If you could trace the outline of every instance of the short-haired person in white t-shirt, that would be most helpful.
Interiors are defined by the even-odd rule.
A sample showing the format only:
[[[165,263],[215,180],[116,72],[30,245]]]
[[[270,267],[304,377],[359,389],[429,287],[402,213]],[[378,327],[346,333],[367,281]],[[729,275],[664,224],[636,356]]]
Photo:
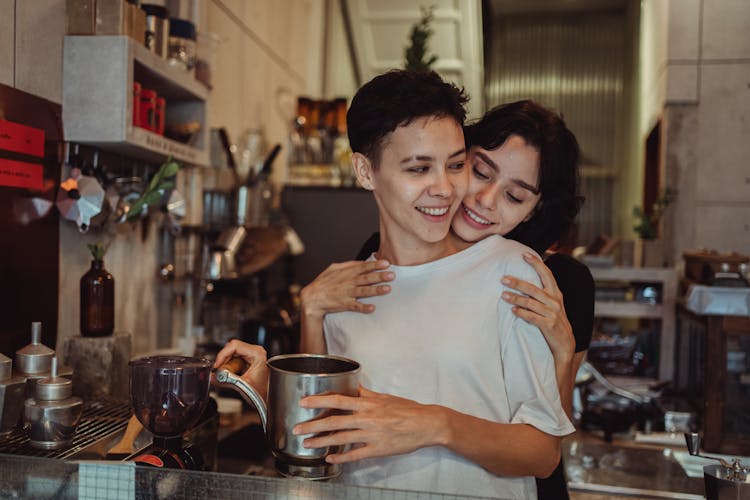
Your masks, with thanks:
[[[380,75],[363,86],[354,97],[347,118],[354,168],[361,185],[373,192],[379,211],[380,244],[375,256],[388,261],[395,276],[389,293],[361,300],[376,307],[368,314],[341,312],[325,315],[325,350],[355,359],[362,364],[360,397],[334,395],[306,397],[300,404],[307,407],[344,409],[352,413],[300,424],[295,431],[299,434],[319,434],[305,441],[310,448],[347,443],[355,445],[350,451],[326,458],[332,463],[347,463],[342,479],[346,482],[373,486],[503,498],[530,498],[535,496],[534,476],[545,477],[559,464],[559,437],[574,431],[561,406],[552,353],[540,330],[511,312],[513,306],[500,297],[505,288],[490,277],[512,275],[540,287],[539,277],[522,257],[531,250],[517,242],[493,235],[473,244],[448,235],[451,223],[466,194],[468,182],[462,126],[464,117],[462,93],[433,73],[396,71]],[[233,340],[217,355],[217,365],[237,354],[252,362],[244,378],[256,385],[263,385],[266,375],[259,350]]]
[[[543,282],[540,287],[513,276],[505,276],[502,283],[522,293],[503,292],[502,298],[515,305],[513,313],[537,326],[545,337],[553,355],[561,399],[568,416],[572,413],[572,392],[576,375],[590,342],[593,329],[594,282],[588,267],[564,253],[548,251],[556,243],[565,243],[583,199],[578,194],[578,164],[580,153],[575,137],[559,114],[532,101],[524,100],[496,106],[464,129],[470,173],[469,189],[453,220],[451,237],[457,237],[467,242],[475,242],[493,234],[499,234],[527,245],[544,256],[544,261],[529,253],[523,256],[534,268]],[[387,282],[395,278],[386,260],[367,260],[379,247],[379,234],[375,233],[365,244],[354,261],[331,265],[301,291],[302,349],[306,352],[327,352],[322,320],[326,314],[344,311],[373,313],[375,305],[363,299],[391,292]],[[538,500],[563,500],[569,498],[563,466],[561,461],[551,476],[536,479]],[[489,280],[498,281],[498,277],[490,276]]]

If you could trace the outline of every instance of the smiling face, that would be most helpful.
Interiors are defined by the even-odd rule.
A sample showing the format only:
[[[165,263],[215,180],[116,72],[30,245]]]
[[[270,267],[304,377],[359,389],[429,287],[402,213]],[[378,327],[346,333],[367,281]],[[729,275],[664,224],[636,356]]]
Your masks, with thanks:
[[[505,235],[531,216],[541,197],[538,190],[539,178],[539,152],[518,135],[511,135],[499,148],[489,151],[479,147],[472,147],[469,152],[468,163],[470,170],[469,189],[452,223],[453,230],[461,239],[471,242],[477,241],[493,234]]]
[[[379,211],[381,239],[379,257],[390,259],[394,264],[413,265],[434,260],[450,253],[446,238],[453,217],[466,193],[468,181],[464,164],[466,156],[462,128],[453,118],[424,117],[416,119],[406,126],[401,126],[384,138],[381,148],[378,164],[374,166],[370,159],[359,153],[353,154],[353,164],[359,181],[362,186],[373,191]]]

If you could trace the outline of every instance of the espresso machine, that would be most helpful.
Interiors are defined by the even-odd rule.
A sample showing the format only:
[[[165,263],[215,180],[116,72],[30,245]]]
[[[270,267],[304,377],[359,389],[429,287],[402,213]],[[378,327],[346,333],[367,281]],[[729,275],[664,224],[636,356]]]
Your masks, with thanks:
[[[207,359],[179,356],[153,356],[134,360],[129,363],[130,375],[130,393],[133,412],[144,428],[153,434],[153,441],[151,445],[131,459],[138,464],[155,467],[197,470],[210,470],[211,464],[199,446],[183,439],[188,430],[193,434],[197,423],[209,413],[218,420],[215,403],[209,396],[211,364]]]

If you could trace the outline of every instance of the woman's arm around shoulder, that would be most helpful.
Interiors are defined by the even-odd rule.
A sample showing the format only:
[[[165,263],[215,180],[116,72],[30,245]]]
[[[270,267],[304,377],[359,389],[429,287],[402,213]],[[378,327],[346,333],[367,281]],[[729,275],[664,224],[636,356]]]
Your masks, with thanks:
[[[323,329],[324,314],[337,312],[350,311],[368,314],[375,310],[374,305],[362,303],[357,299],[390,293],[390,286],[385,283],[394,279],[394,273],[386,269],[391,265],[385,260],[376,260],[372,261],[352,261],[331,264],[309,284],[303,288],[300,294],[301,308],[301,335],[300,352],[321,354],[327,352]]]

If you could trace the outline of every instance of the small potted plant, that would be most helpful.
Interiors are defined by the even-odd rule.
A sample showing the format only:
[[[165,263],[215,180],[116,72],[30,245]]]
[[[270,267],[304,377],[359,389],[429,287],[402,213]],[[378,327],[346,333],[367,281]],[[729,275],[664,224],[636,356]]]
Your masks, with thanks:
[[[646,212],[640,207],[636,205],[633,209],[633,215],[636,221],[633,229],[638,237],[636,252],[636,267],[662,267],[664,263],[664,252],[663,243],[659,236],[659,226],[666,209],[674,199],[674,195],[671,190],[665,189],[654,203],[650,212]]]
[[[438,57],[434,54],[427,56],[428,44],[429,38],[433,35],[433,31],[430,26],[433,19],[435,6],[424,7],[423,5],[420,9],[422,14],[419,22],[415,23],[412,27],[409,38],[411,44],[404,49],[405,64],[404,65],[406,70],[426,71],[430,70],[433,64],[437,61]]]

